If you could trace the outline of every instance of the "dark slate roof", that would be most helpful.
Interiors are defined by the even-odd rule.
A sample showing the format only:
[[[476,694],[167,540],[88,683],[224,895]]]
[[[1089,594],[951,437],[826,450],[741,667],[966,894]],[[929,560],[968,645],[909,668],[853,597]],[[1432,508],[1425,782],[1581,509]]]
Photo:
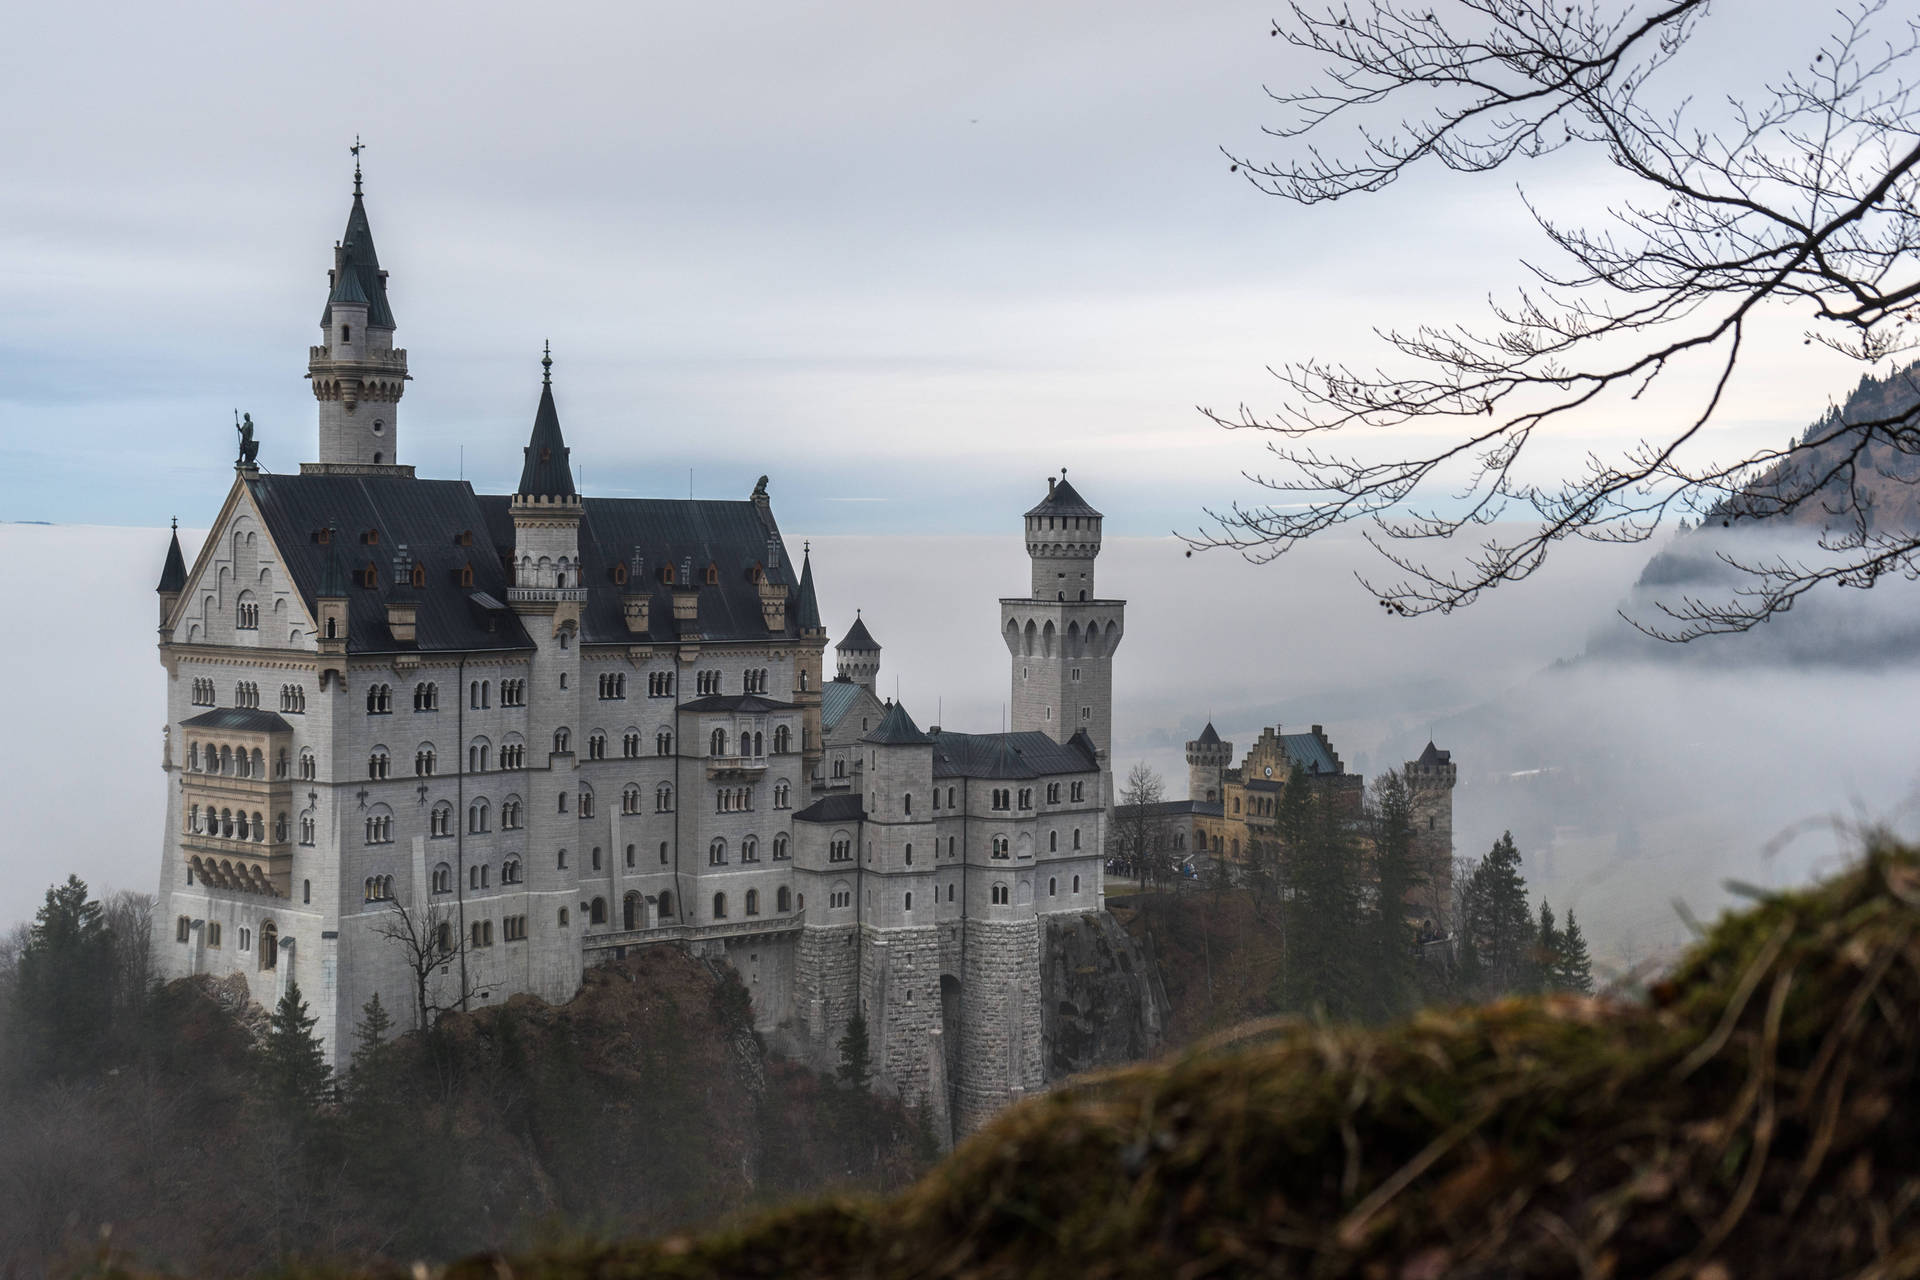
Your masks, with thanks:
[[[1443,765],[1450,763],[1450,751],[1438,750],[1434,743],[1430,740],[1416,763],[1423,767],[1431,767]]]
[[[1278,741],[1289,760],[1300,765],[1309,775],[1338,773],[1342,771],[1341,765],[1335,761],[1318,735],[1312,733],[1279,735]]]
[[[1049,480],[1049,494],[1043,501],[1027,512],[1026,516],[1082,516],[1101,517],[1102,514],[1085,501],[1065,478],[1064,474],[1058,481]]]
[[[865,817],[862,796],[851,793],[840,793],[827,796],[794,814],[794,819],[823,824],[861,821]]]
[[[1080,733],[1063,746],[1040,731],[970,734],[944,730],[931,736],[934,743],[933,772],[936,777],[970,777],[994,779],[1013,779],[1094,771],[1098,766],[1090,742]]]
[[[879,725],[861,740],[869,744],[897,746],[931,744],[934,740],[920,730],[904,707],[903,703],[895,702],[890,704]]]
[[[339,243],[343,251],[322,324],[331,325],[331,306],[334,301],[364,301],[369,308],[366,324],[374,327],[395,328],[395,321],[388,302],[385,281],[380,270],[373,239],[361,194],[355,191],[346,229]],[[358,292],[359,298],[341,296],[343,289]]]
[[[1190,800],[1175,800],[1154,803],[1146,806],[1126,804],[1116,806],[1114,811],[1116,820],[1140,816],[1143,808],[1147,817],[1199,816],[1204,817],[1223,817],[1223,807],[1221,803]]]
[[[865,626],[861,617],[857,614],[856,620],[846,634],[836,645],[836,650],[845,651],[879,651],[881,647]]]
[[[370,561],[376,570],[377,586],[344,585],[338,589],[349,600],[348,645],[360,652],[525,649],[533,646],[517,618],[509,612],[483,608],[471,598],[481,593],[503,600],[507,593],[506,573],[497,551],[488,542],[488,522],[470,486],[464,481],[426,480],[397,475],[261,475],[246,482],[297,589],[312,609],[324,588],[329,559],[337,556],[340,573],[363,570]],[[391,562],[401,544],[426,572],[427,587],[407,593],[417,607],[416,643],[410,647],[395,641],[387,627],[385,605],[396,596]],[[330,546],[316,541],[316,532],[331,525],[335,530]],[[473,569],[473,585],[459,585],[459,570],[466,565]],[[456,536],[469,530],[475,535],[471,546],[454,545]],[[378,530],[379,543],[365,546],[361,540],[368,529]]]
[[[186,587],[187,571],[178,537],[177,526],[172,533],[161,576],[156,590],[160,593],[179,593]]]
[[[1284,779],[1278,779],[1256,778],[1244,784],[1247,790],[1266,792],[1279,792],[1284,790],[1285,784]]]
[[[329,599],[350,597],[349,578],[345,567],[343,554],[338,542],[338,530],[329,530],[330,546],[323,554],[324,562],[315,593],[317,598]]]
[[[516,494],[544,496],[575,496],[576,491],[570,468],[570,452],[563,439],[549,380],[544,382],[529,443],[524,450],[524,465]]]
[[[1204,746],[1219,745],[1222,740],[1209,720],[1197,740],[1198,744]]]
[[[674,619],[672,589],[659,581],[659,568],[670,563],[677,573],[690,561],[699,590],[698,631],[707,641],[796,639],[800,628],[790,609],[783,630],[769,631],[751,571],[758,564],[769,582],[794,587],[791,562],[775,528],[770,528],[751,501],[601,498],[586,497],[579,535],[583,583],[589,591],[582,618],[583,640],[588,643],[673,642],[680,635]],[[645,589],[650,595],[649,630],[644,638],[628,632],[622,598],[638,584],[615,585],[614,566],[628,561],[637,547],[644,561]],[[510,552],[514,539],[508,496],[482,496],[477,499],[496,544]],[[718,583],[705,585],[705,570],[710,563],[718,570]],[[778,565],[770,554],[770,543],[779,547]]]
[[[837,678],[823,685],[821,702],[823,729],[832,730],[859,701],[864,688],[852,681]]]
[[[819,611],[812,575],[809,553],[804,553],[803,571],[798,591],[798,599],[794,610],[796,626],[806,630],[822,630],[823,624]]]
[[[795,709],[797,704],[773,699],[760,695],[747,694],[743,695],[711,695],[694,699],[681,704],[678,710],[694,712],[733,712],[760,713]]]
[[[292,732],[290,724],[276,713],[254,709],[222,708],[205,712],[182,722],[183,727],[274,733]]]

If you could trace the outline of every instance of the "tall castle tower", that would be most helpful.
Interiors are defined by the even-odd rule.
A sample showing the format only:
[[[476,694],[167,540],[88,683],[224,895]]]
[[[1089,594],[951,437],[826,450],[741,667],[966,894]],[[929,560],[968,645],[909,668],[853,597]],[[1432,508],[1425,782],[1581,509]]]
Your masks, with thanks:
[[[1449,751],[1439,750],[1431,740],[1417,760],[1405,763],[1405,775],[1410,786],[1414,827],[1413,850],[1426,878],[1419,892],[1426,913],[1441,931],[1451,932],[1451,893],[1453,864],[1452,797],[1458,771]]]
[[[559,852],[577,842],[578,763],[585,746],[574,737],[581,730],[581,617],[586,595],[580,568],[579,528],[585,507],[575,487],[553,397],[550,350],[543,353],[543,385],[519,483],[509,505],[515,532],[514,569],[507,598],[536,648],[526,677],[527,809],[533,820],[528,829],[527,897],[553,919],[558,908],[577,899],[581,863],[577,847],[571,862]],[[541,952],[542,970],[531,975],[531,989],[547,1000],[565,1000],[579,987],[582,960],[577,947]]]
[[[1188,798],[1193,801],[1221,804],[1224,793],[1224,773],[1231,766],[1234,743],[1222,740],[1209,720],[1198,739],[1186,742],[1186,758],[1189,765],[1189,785]]]
[[[329,273],[329,293],[321,320],[322,344],[311,348],[308,376],[319,407],[319,463],[303,465],[303,473],[363,473],[373,469],[410,475],[398,468],[397,407],[408,378],[406,351],[393,346],[395,323],[386,292],[387,272],[380,268],[363,200],[361,171],[356,159],[353,198],[346,230],[334,249],[334,267]]]
[[[1066,479],[1064,468],[1060,479],[1049,478],[1047,498],[1024,515],[1024,531],[1032,568],[1030,596],[1001,599],[1002,633],[1012,659],[1012,730],[1040,731],[1063,743],[1082,730],[1092,739],[1104,769],[1108,762],[1111,732],[1111,660],[1124,632],[1124,601],[1098,599],[1093,572],[1101,544],[1102,514],[1082,499]]]
[[[856,621],[835,647],[837,676],[852,681],[871,693],[875,693],[882,648],[871,635],[857,611]]]

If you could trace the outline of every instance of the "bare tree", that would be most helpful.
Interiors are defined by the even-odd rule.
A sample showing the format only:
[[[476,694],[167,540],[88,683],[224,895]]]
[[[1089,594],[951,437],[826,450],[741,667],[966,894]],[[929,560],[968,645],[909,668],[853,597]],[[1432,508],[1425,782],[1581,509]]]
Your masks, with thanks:
[[[1308,206],[1380,191],[1420,164],[1479,174],[1567,150],[1598,152],[1629,191],[1594,228],[1561,223],[1528,202],[1551,264],[1525,263],[1535,283],[1494,310],[1488,329],[1431,326],[1385,332],[1398,372],[1309,360],[1275,370],[1288,392],[1277,413],[1203,411],[1221,426],[1269,433],[1277,470],[1248,477],[1275,497],[1209,512],[1213,528],[1189,540],[1268,560],[1321,532],[1357,521],[1392,568],[1386,582],[1362,581],[1383,606],[1403,615],[1450,610],[1536,570],[1561,538],[1632,543],[1652,536],[1663,516],[1697,513],[1723,524],[1795,514],[1824,530],[1803,559],[1724,560],[1747,573],[1729,602],[1677,599],[1650,632],[1672,640],[1750,628],[1823,583],[1867,587],[1889,572],[1920,578],[1920,530],[1874,528],[1873,496],[1920,478],[1920,408],[1903,396],[1882,412],[1829,420],[1785,446],[1714,460],[1709,433],[1758,331],[1777,317],[1828,347],[1870,364],[1911,347],[1920,280],[1920,221],[1915,204],[1920,135],[1907,68],[1920,42],[1920,22],[1869,0],[1839,14],[1825,41],[1750,95],[1702,109],[1687,98],[1697,87],[1675,60],[1711,14],[1709,0],[1377,0],[1311,9],[1296,0],[1271,33],[1324,62],[1320,83],[1272,95],[1287,117],[1266,131],[1290,149],[1271,163],[1228,153],[1234,167],[1264,192]],[[1656,423],[1642,440],[1546,484],[1528,477],[1546,438],[1594,410],[1630,405]],[[1422,424],[1418,456],[1381,459],[1354,436]],[[1467,534],[1478,544],[1457,561],[1435,559],[1430,541]],[[1655,383],[1679,396],[1680,410],[1639,407]],[[1711,20],[1743,21],[1736,4],[1713,12]],[[1699,374],[1703,391],[1672,385]]]
[[[116,1018],[141,1007],[152,984],[152,937],[156,899],[154,895],[128,890],[120,890],[109,895],[104,906],[105,919],[111,941],[113,980],[113,1010]]]
[[[1120,791],[1119,804],[1115,819],[1116,854],[1130,863],[1143,886],[1172,879],[1173,855],[1165,815],[1159,810],[1164,801],[1164,783],[1160,775],[1142,761],[1132,767]]]
[[[439,902],[410,908],[394,898],[386,915],[374,928],[375,933],[396,943],[402,952],[413,989],[417,1030],[428,1030],[442,1013],[465,1006],[474,990],[465,961],[468,942],[451,907]]]

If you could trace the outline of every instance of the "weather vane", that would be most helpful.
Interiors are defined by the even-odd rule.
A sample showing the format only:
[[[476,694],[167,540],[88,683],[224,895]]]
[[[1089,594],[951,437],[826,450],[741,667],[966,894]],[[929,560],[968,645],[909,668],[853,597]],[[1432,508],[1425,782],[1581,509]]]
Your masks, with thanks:
[[[550,339],[543,343],[543,385],[551,386],[551,373],[552,361],[550,351]]]
[[[361,189],[362,176],[359,158],[365,144],[361,142],[360,136],[356,133],[355,142],[349,149],[355,160],[355,169],[354,178],[356,195],[362,194]]]

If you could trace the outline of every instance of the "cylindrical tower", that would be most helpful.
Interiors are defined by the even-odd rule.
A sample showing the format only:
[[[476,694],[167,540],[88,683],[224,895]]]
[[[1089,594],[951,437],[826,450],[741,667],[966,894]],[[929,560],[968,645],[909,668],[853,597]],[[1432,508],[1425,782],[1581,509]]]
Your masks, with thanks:
[[[1220,804],[1223,794],[1223,774],[1232,761],[1233,743],[1222,740],[1209,721],[1198,738],[1186,742],[1186,758],[1189,765],[1189,800]]]
[[[865,626],[857,610],[856,621],[836,647],[836,663],[837,675],[863,687],[870,693],[875,692],[881,656],[881,647]]]
[[[394,347],[395,320],[387,299],[387,272],[380,267],[362,197],[360,172],[356,165],[353,201],[345,234],[335,247],[328,299],[321,319],[322,343],[310,349],[309,377],[319,410],[319,462],[312,470],[389,468],[397,466],[397,406],[408,377],[405,351]]]
[[[1025,532],[1032,570],[1032,596],[1035,600],[1084,601],[1095,599],[1094,566],[1101,547],[1102,514],[1083,500],[1066,480],[1064,468],[1060,480],[1048,479],[1048,498],[1025,516]]]

